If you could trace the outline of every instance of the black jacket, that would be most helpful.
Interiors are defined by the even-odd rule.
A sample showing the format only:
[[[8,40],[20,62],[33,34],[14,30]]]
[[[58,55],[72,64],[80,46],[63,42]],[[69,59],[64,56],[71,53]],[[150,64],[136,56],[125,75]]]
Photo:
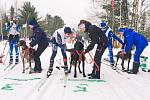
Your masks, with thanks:
[[[101,29],[95,25],[91,25],[89,26],[87,31],[91,40],[90,43],[85,51],[85,53],[90,51],[94,48],[95,44],[103,44],[103,43],[107,44],[108,43],[108,39]]]
[[[33,28],[33,33],[31,37],[31,39],[30,46],[33,47],[38,44],[39,45],[48,45],[48,41],[46,33],[38,26]]]

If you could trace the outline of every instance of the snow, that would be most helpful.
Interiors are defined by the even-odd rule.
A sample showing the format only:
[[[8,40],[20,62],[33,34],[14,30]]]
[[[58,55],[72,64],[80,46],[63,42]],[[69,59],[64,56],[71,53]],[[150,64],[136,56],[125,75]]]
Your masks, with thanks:
[[[111,67],[105,64],[109,64],[109,63],[102,60],[101,71],[101,80],[88,80],[88,78],[83,78],[82,74],[77,73],[77,78],[73,78],[73,67],[72,69],[72,73],[69,74],[67,78],[67,82],[65,79],[66,78],[64,74],[63,69],[58,70],[55,66],[59,66],[63,65],[62,57],[60,51],[60,49],[55,59],[55,63],[54,70],[51,76],[47,79],[46,77],[46,73],[49,66],[49,62],[51,54],[51,47],[48,47],[41,56],[42,67],[43,69],[42,73],[34,74],[28,74],[29,70],[28,71],[27,69],[25,73],[22,73],[22,62],[21,62],[13,69],[9,71],[9,67],[5,72],[4,69],[8,64],[9,58],[9,56],[7,56],[8,48],[8,43],[5,51],[5,53],[4,51],[5,56],[2,61],[6,58],[5,64],[0,64],[0,96],[1,100],[56,100],[150,100],[150,96],[149,92],[150,88],[150,73],[148,72],[143,72],[141,69],[137,75],[131,75],[120,71],[120,74],[110,68]],[[144,51],[141,55],[149,57],[150,55],[149,51],[150,47],[150,44]],[[92,64],[87,64],[86,62],[86,74],[90,73],[92,68]],[[0,44],[0,53],[2,53],[6,41],[2,41]],[[108,56],[108,50],[106,50],[105,55],[104,53],[103,58],[107,58]],[[116,54],[119,50],[120,49],[114,49],[114,54]],[[147,65],[149,66],[150,64],[150,60],[148,59]],[[120,63],[119,61],[118,69],[119,68],[121,68]],[[88,55],[88,54],[85,55],[88,57],[88,61],[90,59]],[[28,67],[28,63],[26,63],[25,66]],[[130,66],[131,69],[132,64],[132,60]],[[127,65],[126,61],[124,65]],[[69,53],[66,54],[69,56]],[[34,64],[32,64],[33,68]],[[95,53],[90,53],[93,54]]]

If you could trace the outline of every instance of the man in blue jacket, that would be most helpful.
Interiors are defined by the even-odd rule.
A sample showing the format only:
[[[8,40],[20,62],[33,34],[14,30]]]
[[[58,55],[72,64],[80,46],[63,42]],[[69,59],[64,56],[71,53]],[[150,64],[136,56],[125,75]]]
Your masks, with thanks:
[[[120,44],[121,42],[122,46],[124,44],[121,39],[116,36],[112,31],[112,29],[106,24],[107,23],[103,21],[103,22],[100,23],[100,27],[102,31],[103,31],[108,38],[108,47],[109,53],[110,63],[113,67],[114,65],[113,52],[113,42],[112,44],[113,41],[112,40],[113,38],[118,41],[119,41]]]
[[[33,47],[36,45],[38,45],[38,47],[35,52],[34,57],[35,65],[33,70],[31,70],[31,73],[41,73],[42,69],[41,66],[40,55],[42,54],[49,44],[48,42],[47,35],[40,27],[35,18],[31,19],[30,19],[28,23],[30,28],[33,32],[31,38],[30,46]]]
[[[141,34],[140,34],[137,32],[133,31],[133,29],[129,28],[120,28],[119,30],[120,34],[124,36],[124,40],[126,42],[124,42],[125,44],[123,53],[127,53],[130,52],[130,51],[133,46],[133,44],[136,48],[134,56],[133,68],[132,69],[129,73],[132,74],[137,74],[140,64],[140,56],[143,51],[144,50],[147,45],[148,47],[148,42],[146,38]]]

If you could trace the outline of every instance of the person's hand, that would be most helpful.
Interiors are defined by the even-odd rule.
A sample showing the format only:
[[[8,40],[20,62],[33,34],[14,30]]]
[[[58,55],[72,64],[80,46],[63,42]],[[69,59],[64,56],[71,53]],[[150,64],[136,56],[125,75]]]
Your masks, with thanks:
[[[86,49],[84,52],[83,50],[83,54],[86,54],[87,53]]]
[[[2,54],[1,53],[0,58],[3,58],[5,56]]]
[[[123,58],[126,53],[124,50],[123,50],[121,53],[121,55]]]
[[[29,43],[28,48],[31,48],[30,44]]]

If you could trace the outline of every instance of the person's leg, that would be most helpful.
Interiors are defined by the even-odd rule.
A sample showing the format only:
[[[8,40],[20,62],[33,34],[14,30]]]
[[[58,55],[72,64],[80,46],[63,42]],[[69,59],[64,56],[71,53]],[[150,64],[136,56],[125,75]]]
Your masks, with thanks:
[[[113,49],[112,45],[108,45],[109,53],[110,63],[113,67],[114,66],[114,62],[113,55]]]
[[[133,68],[132,69],[129,73],[130,74],[137,74],[138,70],[139,70],[140,62],[140,56],[143,51],[144,50],[146,46],[136,46],[136,50],[134,56]]]
[[[35,64],[34,71],[40,71],[41,73],[42,70],[41,65],[40,56],[47,47],[47,45],[41,45],[43,46],[39,45],[38,46],[38,47],[36,51],[35,50],[34,58]]]
[[[57,50],[58,46],[54,44],[52,44],[52,54],[50,60],[50,65],[47,73],[48,75],[48,76],[52,73],[53,69],[54,60],[56,56],[57,52]]]
[[[67,66],[67,58],[66,51],[62,49],[61,50],[63,57],[64,65]]]
[[[15,64],[18,64],[19,60],[19,54],[18,47],[18,43],[16,43],[18,42],[14,43],[15,51],[16,55]]]
[[[103,44],[105,43],[98,45],[98,47],[97,47],[94,59],[95,63],[94,62],[95,72],[94,78],[93,76],[89,78],[93,78],[100,79],[100,73],[101,59],[103,54],[107,47],[107,44]]]
[[[65,73],[68,73],[68,68],[67,61],[67,57],[65,49],[65,45],[64,44],[61,48],[61,52],[63,56],[64,65],[64,69]]]
[[[10,57],[9,64],[12,64],[13,62],[13,42],[11,41],[9,41],[9,53]]]

